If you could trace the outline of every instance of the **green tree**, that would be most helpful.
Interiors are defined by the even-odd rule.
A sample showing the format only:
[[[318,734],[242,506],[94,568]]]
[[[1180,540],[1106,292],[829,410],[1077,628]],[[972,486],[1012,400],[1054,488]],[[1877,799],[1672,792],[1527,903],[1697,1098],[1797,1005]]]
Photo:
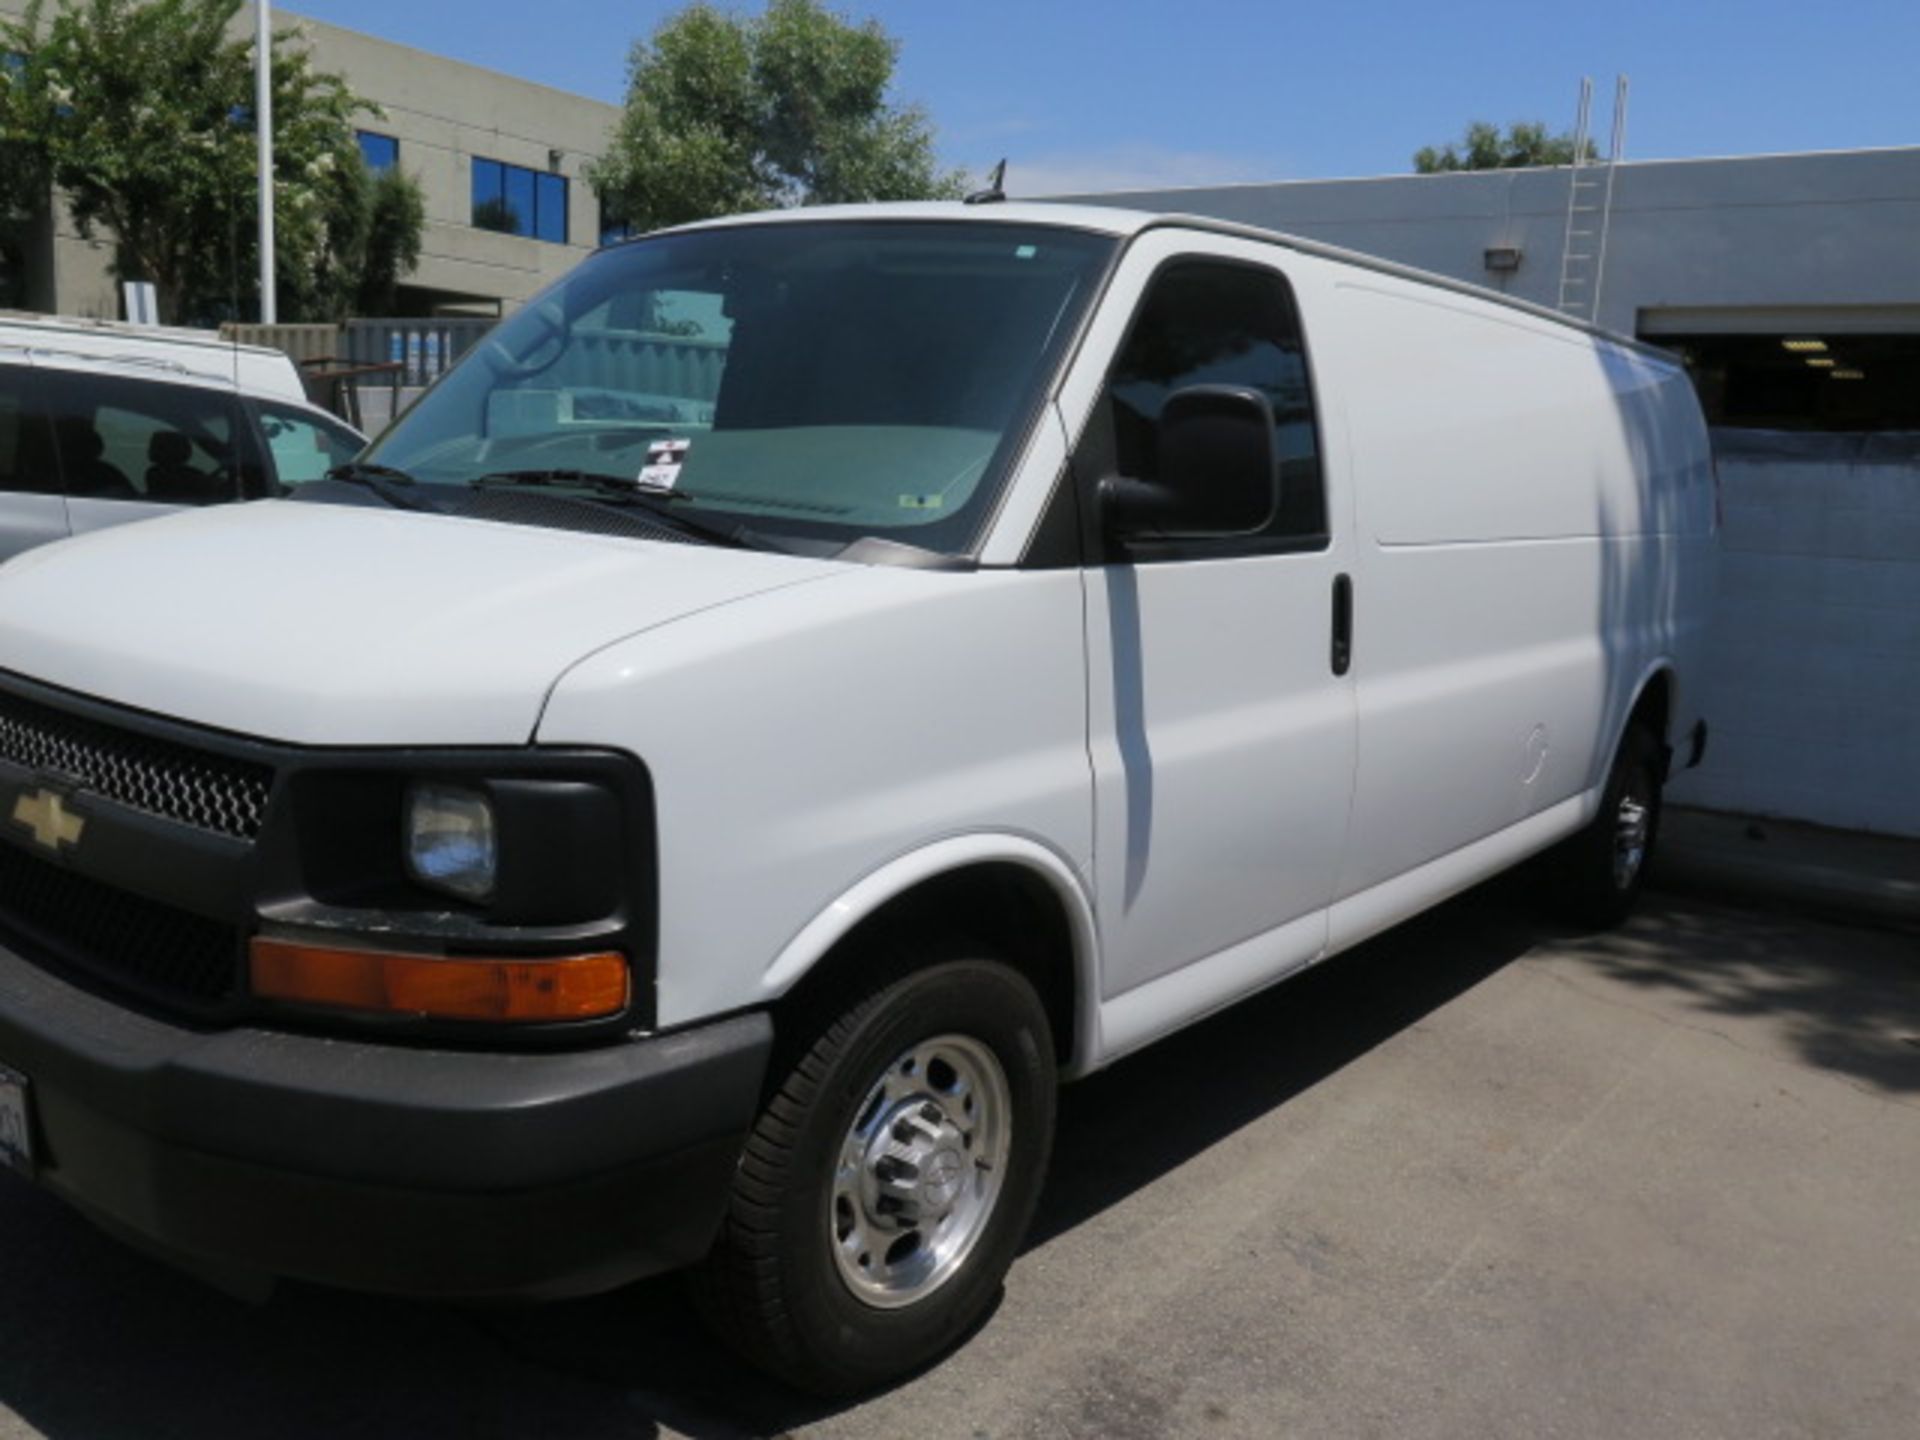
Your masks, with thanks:
[[[357,148],[353,159],[329,166],[318,189],[321,223],[308,248],[306,265],[278,276],[282,311],[290,318],[337,320],[353,315],[385,315],[394,312],[398,281],[418,265],[425,204],[419,185],[395,168],[376,173],[358,162]],[[276,245],[283,257],[286,246]]]
[[[772,0],[759,16],[741,16],[698,2],[678,12],[632,48],[626,108],[608,152],[589,175],[606,205],[639,231],[737,212],[802,204],[958,197],[965,190],[959,175],[938,170],[929,120],[919,107],[892,104],[887,97],[900,47],[876,21],[853,23],[813,0]]]
[[[203,320],[257,311],[256,146],[252,119],[253,63],[251,41],[233,33],[244,0],[60,0],[49,19],[43,0],[34,0],[18,22],[0,22],[0,48],[21,58],[0,71],[0,136],[63,193],[80,233],[111,238],[116,278],[154,282],[164,319]],[[316,69],[298,31],[274,35],[273,66],[277,264],[286,319],[342,319],[365,289],[389,288],[402,272],[371,274],[370,262],[410,266],[417,258],[420,209],[417,195],[400,205],[390,182],[367,175],[355,138],[356,115],[380,113],[349,90],[342,78]],[[381,205],[413,230],[371,251]]]
[[[0,107],[0,305],[16,306],[22,303],[29,234],[43,213],[50,187],[43,158],[35,147],[17,140],[7,129],[4,107]],[[0,86],[8,83],[4,66],[0,64]]]
[[[1552,135],[1541,122],[1515,122],[1503,133],[1499,126],[1476,120],[1468,125],[1462,142],[1441,147],[1423,147],[1412,157],[1416,173],[1427,174],[1459,171],[1565,165],[1573,163],[1576,142],[1571,134]],[[1598,153],[1590,140],[1586,147],[1586,159],[1593,160]]]
[[[356,294],[352,309],[359,315],[381,316],[394,314],[398,281],[413,272],[418,264],[425,221],[424,196],[420,185],[395,167],[370,178],[369,218],[365,242],[355,276]]]
[[[521,218],[512,204],[504,198],[495,197],[475,204],[472,210],[471,220],[475,228],[506,234],[519,233]]]

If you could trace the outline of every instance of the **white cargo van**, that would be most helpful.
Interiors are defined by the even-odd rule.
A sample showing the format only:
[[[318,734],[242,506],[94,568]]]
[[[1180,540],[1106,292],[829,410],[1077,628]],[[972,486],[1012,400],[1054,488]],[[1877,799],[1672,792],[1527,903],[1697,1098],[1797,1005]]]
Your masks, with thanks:
[[[1707,437],[1688,380],[1668,356],[1473,289],[1309,243],[1195,219],[1066,207],[933,205],[802,212],[684,228],[600,252],[502,326],[351,469],[285,500],[205,512],[28,555],[0,570],[0,1149],[13,1167],[144,1243],[208,1270],[434,1296],[576,1295],[689,1264],[724,1335],[765,1366],[827,1392],[877,1384],[938,1354],[986,1311],[1035,1208],[1052,1139],[1055,1089],[1541,851],[1569,907],[1593,924],[1618,919],[1641,886],[1669,763],[1697,759],[1706,735],[1695,702],[1716,512]]]
[[[295,364],[281,351],[228,343],[207,332],[73,319],[0,314],[0,560],[50,540],[166,513],[172,509],[277,495],[351,458],[365,444],[358,432],[308,402]]]

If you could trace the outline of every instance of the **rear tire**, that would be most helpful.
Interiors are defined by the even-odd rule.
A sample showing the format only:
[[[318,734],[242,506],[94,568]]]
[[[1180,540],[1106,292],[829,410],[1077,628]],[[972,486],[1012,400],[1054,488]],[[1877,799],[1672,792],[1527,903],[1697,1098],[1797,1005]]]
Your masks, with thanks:
[[[1658,837],[1662,808],[1663,765],[1661,743],[1645,726],[1635,723],[1623,735],[1595,818],[1584,829],[1559,845],[1547,858],[1555,908],[1571,922],[1590,929],[1607,929],[1622,923],[1632,911],[1645,884]]]
[[[997,961],[968,958],[939,962],[853,1001],[795,1038],[790,1059],[746,1144],[719,1237],[694,1282],[695,1299],[711,1327],[751,1362],[804,1389],[828,1396],[868,1390],[913,1373],[965,1336],[989,1313],[1031,1219],[1053,1140],[1056,1075],[1048,1014],[1030,982]]]

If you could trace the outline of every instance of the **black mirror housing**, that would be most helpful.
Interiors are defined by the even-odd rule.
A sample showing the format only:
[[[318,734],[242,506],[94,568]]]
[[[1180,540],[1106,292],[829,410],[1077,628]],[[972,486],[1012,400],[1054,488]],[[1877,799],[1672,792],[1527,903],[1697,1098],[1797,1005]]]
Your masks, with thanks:
[[[1158,480],[1109,479],[1101,488],[1109,528],[1118,536],[1141,539],[1230,537],[1257,534],[1270,524],[1279,504],[1279,472],[1273,413],[1268,398],[1249,387],[1208,385],[1183,388],[1167,398],[1158,425]]]

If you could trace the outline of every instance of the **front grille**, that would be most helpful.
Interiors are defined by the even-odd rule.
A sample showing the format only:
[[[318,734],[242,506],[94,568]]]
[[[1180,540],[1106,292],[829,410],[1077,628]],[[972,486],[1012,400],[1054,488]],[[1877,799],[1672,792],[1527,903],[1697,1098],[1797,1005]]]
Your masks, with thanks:
[[[237,991],[241,936],[235,928],[109,886],[0,843],[0,926],[27,941],[54,951],[55,958],[110,980],[165,998],[203,1003],[223,1000]]]
[[[101,796],[142,811],[201,829],[242,839],[256,838],[272,787],[274,771],[268,766],[215,754],[74,715],[12,694],[0,692],[0,758],[33,770],[56,773]]]

